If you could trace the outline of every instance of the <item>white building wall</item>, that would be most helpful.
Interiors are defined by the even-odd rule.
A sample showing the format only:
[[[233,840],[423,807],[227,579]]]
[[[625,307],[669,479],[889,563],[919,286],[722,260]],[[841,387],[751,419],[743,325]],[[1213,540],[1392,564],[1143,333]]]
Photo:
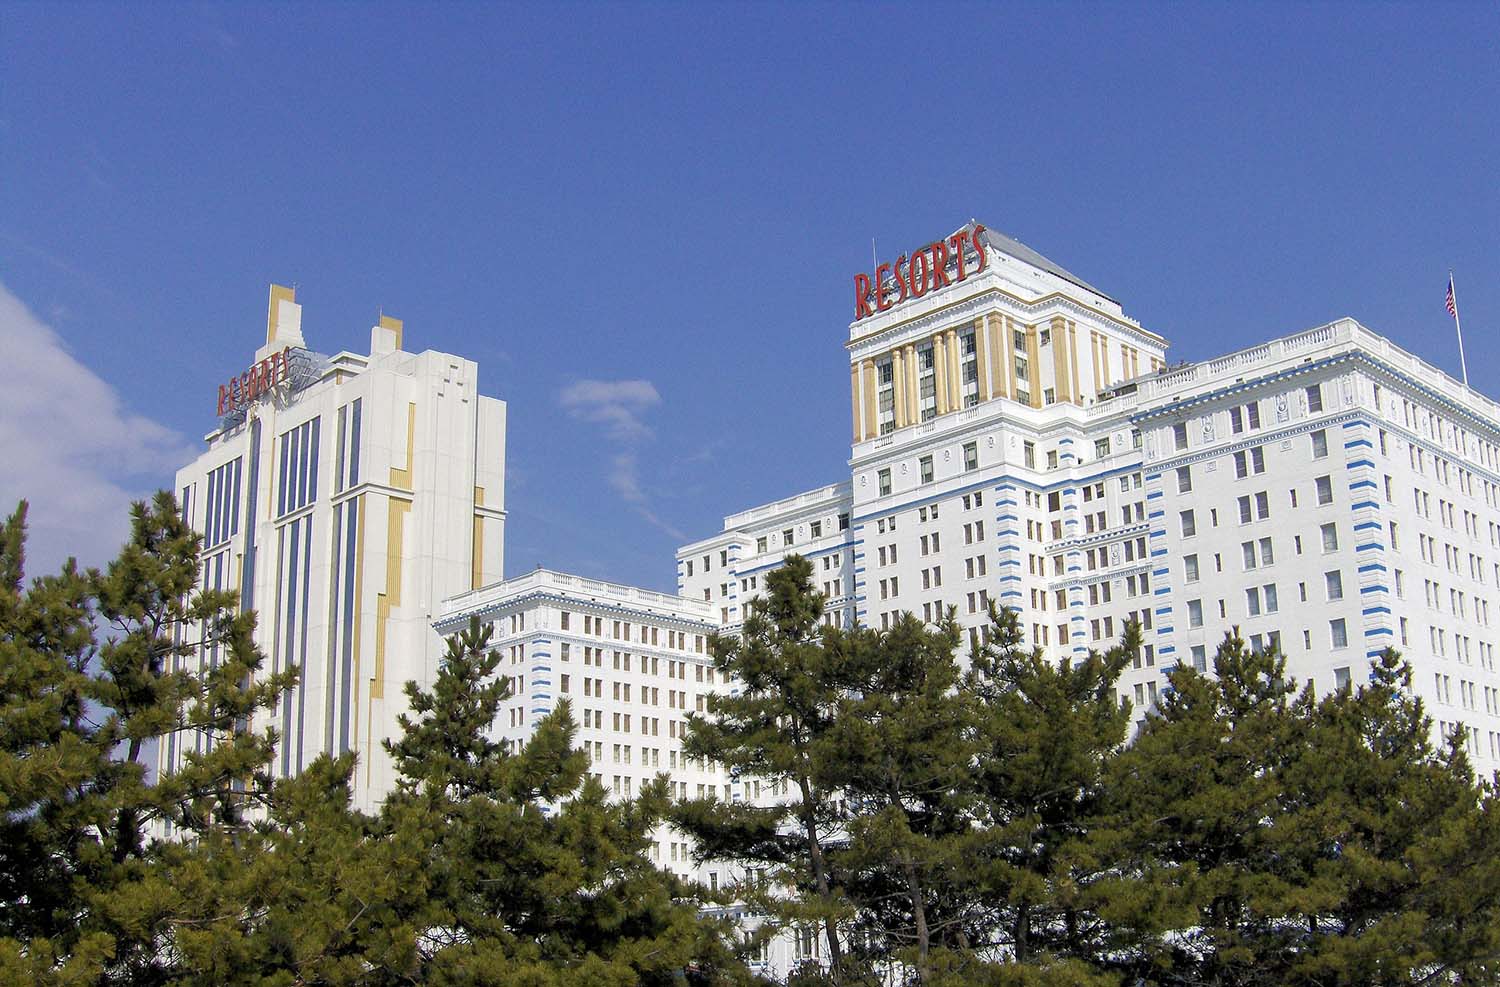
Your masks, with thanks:
[[[431,351],[415,354],[400,349],[402,324],[388,317],[373,329],[370,355],[342,353],[327,359],[301,349],[295,359],[312,369],[301,389],[280,388],[206,436],[207,451],[177,474],[176,486],[188,521],[204,534],[203,585],[238,591],[241,605],[259,611],[257,638],[272,671],[298,665],[302,678],[269,717],[283,737],[274,770],[293,775],[319,754],[354,751],[360,756],[354,784],[357,805],[376,805],[395,781],[380,742],[396,730],[406,680],[430,681],[443,645],[428,623],[440,599],[502,575],[504,524],[504,403],[478,394],[478,367],[471,361]],[[287,289],[273,289],[266,352],[290,340],[301,343],[300,310]],[[184,744],[200,748],[203,738],[188,735],[162,745],[160,767],[170,771],[181,759]],[[206,653],[193,660],[211,663],[218,656]]]

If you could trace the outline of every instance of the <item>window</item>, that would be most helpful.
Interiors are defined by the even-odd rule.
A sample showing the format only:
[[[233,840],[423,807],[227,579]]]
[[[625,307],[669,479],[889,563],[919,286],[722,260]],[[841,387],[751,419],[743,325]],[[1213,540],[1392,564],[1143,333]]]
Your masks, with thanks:
[[[1328,455],[1326,430],[1319,430],[1311,433],[1311,440],[1312,454],[1313,458],[1324,458]]]
[[[1193,510],[1180,511],[1180,521],[1182,537],[1193,537],[1196,533],[1196,527],[1195,514]]]
[[[934,477],[933,462],[933,458],[930,454],[919,458],[919,468],[920,482],[925,484],[932,482]]]
[[[1030,469],[1035,469],[1035,444],[1031,441],[1025,441],[1023,444],[1023,462],[1025,466]]]
[[[838,517],[838,526],[840,531],[848,530],[850,523],[850,517],[848,513],[841,513]]]
[[[1264,452],[1262,447],[1256,447],[1252,449],[1235,452],[1234,458],[1236,478],[1243,478],[1252,474],[1260,474],[1265,472]]]
[[[1346,622],[1343,617],[1330,621],[1330,639],[1332,648],[1337,649],[1345,648],[1348,644]]]
[[[1195,553],[1183,557],[1184,574],[1185,582],[1192,583],[1199,581],[1199,566],[1198,557]]]
[[[810,523],[810,537],[815,538],[820,538],[822,534],[822,520],[815,520]]]
[[[1181,466],[1176,469],[1177,484],[1178,492],[1183,493],[1190,492],[1192,488],[1191,468],[1188,466]]]
[[[1173,424],[1173,431],[1174,449],[1178,451],[1184,450],[1188,448],[1187,425],[1185,422]]]
[[[1343,666],[1334,669],[1335,688],[1338,690],[1345,690],[1351,688],[1351,675],[1349,666]]]
[[[1251,587],[1245,590],[1247,601],[1247,615],[1251,617],[1259,616],[1261,613],[1261,596],[1259,587]]]
[[[756,550],[757,554],[765,554],[768,550],[768,539],[765,535],[757,538],[756,545]]]
[[[1202,645],[1197,645],[1191,647],[1191,656],[1194,669],[1199,672],[1206,672],[1207,668],[1206,655],[1206,646]]]
[[[1320,526],[1320,530],[1323,549],[1324,553],[1330,553],[1338,550],[1338,544],[1337,527],[1335,522],[1329,522]]]
[[[977,442],[968,442],[963,445],[963,462],[965,471],[972,471],[978,468]]]
[[[1304,389],[1306,395],[1309,413],[1320,413],[1323,409],[1323,403],[1320,384],[1314,384]]]
[[[1202,601],[1195,599],[1187,602],[1187,607],[1189,623],[1189,628],[1200,628],[1203,624]]]
[[[878,492],[879,496],[889,496],[891,493],[891,471],[888,467],[878,471]]]
[[[1343,599],[1342,579],[1340,570],[1333,570],[1325,573],[1325,584],[1327,599],[1331,601]]]
[[[1252,402],[1242,407],[1230,408],[1231,430],[1232,434],[1239,434],[1247,430],[1254,430],[1260,428],[1259,409],[1258,402]]]
[[[1100,459],[1107,458],[1110,454],[1110,445],[1111,441],[1109,437],[1105,437],[1095,440],[1094,450],[1095,458]]]
[[[1316,477],[1315,482],[1317,494],[1317,501],[1320,506],[1331,504],[1333,501],[1333,494],[1331,477],[1327,475]]]

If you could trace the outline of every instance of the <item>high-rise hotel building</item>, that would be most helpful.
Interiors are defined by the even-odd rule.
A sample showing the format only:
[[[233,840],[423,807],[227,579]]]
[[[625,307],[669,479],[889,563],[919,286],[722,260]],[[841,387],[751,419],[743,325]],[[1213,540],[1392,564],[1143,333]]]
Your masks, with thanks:
[[[408,679],[430,684],[444,648],[431,626],[439,600],[501,578],[503,565],[506,407],[501,400],[480,395],[477,364],[450,354],[404,350],[402,322],[385,316],[371,330],[370,352],[320,355],[307,347],[293,290],[271,286],[265,341],[248,370],[217,389],[218,426],[205,437],[206,450],[176,475],[176,486],[186,518],[203,536],[202,585],[234,591],[243,607],[258,610],[257,640],[272,671],[297,665],[302,678],[270,715],[283,738],[274,767],[281,776],[294,774],[320,753],[358,752],[355,801],[366,808],[381,800],[394,782],[381,741],[395,733]],[[202,737],[186,734],[166,741],[159,750],[160,768],[170,771]],[[206,664],[218,659],[211,651],[190,660]]]
[[[1146,646],[1118,688],[1142,716],[1165,687],[1167,670],[1180,661],[1207,668],[1223,632],[1235,626],[1252,645],[1280,644],[1292,674],[1322,690],[1366,677],[1369,657],[1389,645],[1400,649],[1416,669],[1414,685],[1443,732],[1460,722],[1481,768],[1500,766],[1500,679],[1495,670],[1495,607],[1500,605],[1500,406],[1348,318],[1200,363],[1168,366],[1165,340],[1126,315],[1119,302],[1015,240],[972,225],[856,280],[855,319],[849,327],[852,441],[848,480],[728,516],[721,532],[678,550],[678,590],[732,630],[768,572],[793,550],[813,560],[831,620],[883,626],[904,610],[930,620],[951,606],[972,634],[981,633],[990,601],[1018,610],[1030,640],[1061,659],[1116,640],[1130,617],[1141,621]]]

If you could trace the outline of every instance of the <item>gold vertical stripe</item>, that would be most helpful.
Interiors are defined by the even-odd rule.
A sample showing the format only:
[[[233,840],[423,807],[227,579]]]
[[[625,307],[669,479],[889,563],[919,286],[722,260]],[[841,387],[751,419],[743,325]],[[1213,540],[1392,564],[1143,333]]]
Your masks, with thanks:
[[[998,338],[996,329],[997,317],[991,313],[984,318],[990,346],[991,394],[995,397],[1009,397],[1005,381],[1006,365],[1006,353],[1003,339]]]
[[[1067,327],[1069,361],[1075,404],[1083,405],[1083,391],[1080,385],[1080,380],[1076,339],[1076,322],[1069,321]]]
[[[954,410],[948,403],[948,355],[945,351],[949,345],[946,333],[938,333],[933,339],[933,383],[938,389],[938,414],[947,414]]]
[[[878,394],[874,361],[866,359],[863,366],[865,400],[864,405],[864,438],[874,437],[877,433],[877,418]]]
[[[484,532],[483,517],[477,514],[473,517],[473,530],[472,547],[473,557],[471,579],[471,589],[479,589],[483,584],[483,538]]]
[[[412,491],[412,476],[414,456],[414,446],[416,407],[415,403],[409,403],[407,416],[405,469],[399,469],[393,466],[390,470],[390,481],[391,485],[404,490]]]
[[[1067,361],[1066,328],[1064,318],[1054,317],[1050,323],[1050,337],[1054,360],[1055,400],[1061,403],[1069,403],[1072,399],[1069,370]]]
[[[1112,384],[1113,380],[1110,369],[1109,346],[1109,338],[1105,335],[1101,335],[1100,343],[1101,357],[1101,365],[1105,386]]]
[[[903,349],[897,348],[888,353],[892,363],[893,388],[895,423],[897,429],[905,427],[908,423],[907,417],[906,392],[907,392],[904,353]]]
[[[294,289],[271,283],[269,293],[266,344],[269,346],[275,343],[280,304],[284,301],[295,302],[295,293]]]
[[[402,606],[401,588],[404,553],[404,521],[412,506],[409,500],[388,498],[388,524],[386,550],[385,592],[377,595],[377,617],[375,654],[370,693],[371,700],[383,697],[387,625],[392,608]]]
[[[909,344],[905,347],[907,376],[907,389],[908,421],[914,423],[920,422],[920,397],[919,368],[916,345]]]
[[[401,350],[403,342],[403,332],[404,324],[402,320],[382,314],[379,319],[379,323],[382,328],[393,331],[395,335],[395,350]]]

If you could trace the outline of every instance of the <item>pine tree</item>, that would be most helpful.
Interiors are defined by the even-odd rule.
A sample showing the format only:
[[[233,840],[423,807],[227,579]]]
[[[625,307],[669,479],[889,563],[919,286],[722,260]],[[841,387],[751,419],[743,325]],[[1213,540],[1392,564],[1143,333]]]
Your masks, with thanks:
[[[264,770],[276,742],[273,732],[252,733],[248,725],[255,713],[271,707],[296,673],[259,677],[262,658],[252,641],[254,614],[234,612],[231,596],[195,591],[199,538],[186,526],[171,495],[163,492],[149,505],[134,505],[130,539],[105,571],[80,571],[73,563],[24,587],[24,505],[6,522],[0,541],[0,684],[0,790],[7,882],[0,910],[0,971],[44,983],[107,981],[150,983],[162,980],[172,959],[164,946],[171,916],[156,897],[151,832],[169,822],[185,835],[203,835],[216,827],[245,830],[247,808],[262,806],[271,786]],[[186,756],[184,769],[148,785],[146,760],[155,741],[188,730],[201,731],[207,750]],[[191,667],[199,654],[208,655],[208,668]]]
[[[889,630],[863,629],[837,637],[831,649],[853,676],[852,687],[841,697],[826,742],[820,746],[813,776],[825,791],[836,792],[849,808],[845,822],[847,841],[834,855],[859,910],[854,929],[860,938],[873,942],[884,959],[908,962],[921,985],[935,982],[934,951],[969,953],[964,929],[972,917],[960,889],[968,883],[970,821],[967,808],[976,756],[971,695],[963,688],[955,653],[962,638],[951,614],[934,628],[904,613]]]
[[[452,639],[431,691],[407,684],[414,716],[403,718],[404,735],[386,744],[401,773],[400,791],[387,802],[382,823],[394,841],[421,852],[419,867],[431,908],[420,946],[422,978],[429,983],[657,984],[730,981],[744,975],[723,944],[724,927],[700,916],[676,878],[646,860],[653,832],[668,805],[665,780],[657,779],[632,801],[612,802],[598,781],[586,775],[587,759],[573,744],[574,726],[567,700],[537,722],[529,740],[514,751],[489,736],[510,686],[495,674],[500,656],[488,647],[491,629],[475,623]]]
[[[1121,643],[1101,653],[1093,650],[1079,660],[1050,661],[1038,647],[1027,648],[1016,611],[992,608],[990,634],[973,655],[967,686],[974,694],[979,748],[973,805],[976,832],[969,870],[980,919],[969,935],[975,948],[999,948],[1017,965],[1035,964],[1054,978],[1061,975],[1058,961],[1076,960],[1071,976],[1089,979],[1088,946],[1100,933],[1102,920],[1090,906],[1087,891],[1108,866],[1093,856],[1088,839],[1102,820],[1108,764],[1124,745],[1131,712],[1115,700],[1115,685],[1122,671],[1141,654],[1138,625],[1129,623]]]
[[[735,889],[740,898],[768,919],[764,934],[789,925],[818,924],[830,959],[829,977],[837,984],[854,975],[853,962],[846,956],[840,925],[850,911],[829,857],[828,839],[841,827],[834,792],[819,779],[818,765],[841,700],[855,681],[846,649],[834,646],[844,632],[821,625],[825,597],[813,588],[812,564],[798,555],[788,555],[783,565],[765,575],[766,595],[749,603],[740,636],[713,638],[711,648],[716,673],[736,682],[735,691],[709,694],[706,716],[690,715],[683,750],[687,756],[726,766],[735,777],[765,782],[779,795],[766,804],[730,803],[711,798],[681,802],[672,811],[673,822],[694,838],[699,858],[732,861],[763,877]]]

